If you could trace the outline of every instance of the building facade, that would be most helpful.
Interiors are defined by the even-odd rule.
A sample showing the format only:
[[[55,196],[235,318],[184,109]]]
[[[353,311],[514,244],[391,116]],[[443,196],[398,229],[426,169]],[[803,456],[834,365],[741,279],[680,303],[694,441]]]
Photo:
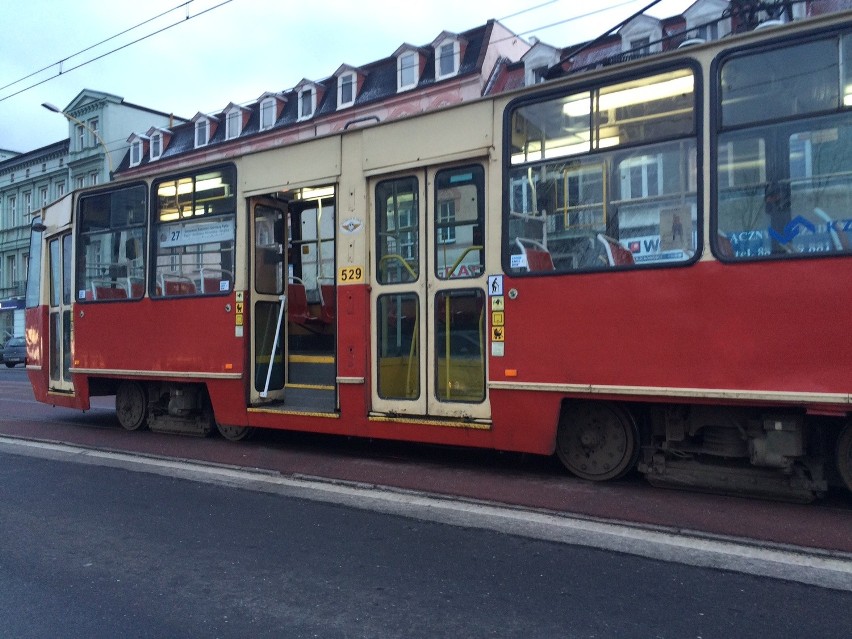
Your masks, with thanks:
[[[61,111],[48,104],[49,109],[59,111],[56,117],[64,117],[68,120],[69,138],[29,152],[0,151],[0,344],[10,337],[23,334],[23,306],[26,276],[29,264],[29,241],[32,218],[40,209],[75,189],[107,182],[128,148],[127,137],[130,132],[144,126],[173,126],[178,121],[171,115],[126,102],[119,96],[85,89]]]

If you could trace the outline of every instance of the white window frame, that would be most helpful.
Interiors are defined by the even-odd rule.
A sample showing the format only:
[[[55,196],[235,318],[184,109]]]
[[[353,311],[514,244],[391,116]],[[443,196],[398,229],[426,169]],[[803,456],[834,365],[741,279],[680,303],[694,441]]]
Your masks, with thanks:
[[[337,86],[337,90],[338,94],[337,99],[338,104],[337,107],[339,109],[346,108],[354,105],[356,97],[357,81],[356,72],[345,72],[338,77]],[[344,100],[344,90],[347,86],[347,84],[350,91],[350,95],[348,100]]]
[[[84,126],[82,124],[76,125],[77,150],[80,151],[84,150],[85,146],[85,135],[86,131]]]
[[[298,92],[298,120],[300,121],[309,119],[313,116],[316,109],[316,93],[315,88],[311,86],[312,87],[305,87]],[[309,97],[310,103],[310,111],[306,113],[304,109],[306,96]]]
[[[99,118],[96,117],[89,120],[88,124],[90,131],[90,146],[95,147],[100,144],[99,137]]]
[[[28,191],[28,192],[24,193],[24,210],[25,216],[29,216],[32,212],[32,192]]]
[[[91,186],[96,186],[99,182],[99,173],[97,172],[91,172],[89,175],[89,182]]]
[[[458,74],[460,63],[460,45],[458,40],[452,40],[448,39],[442,41],[435,49],[435,72],[436,80],[452,77]],[[452,69],[446,72],[442,72],[442,64],[443,60],[449,57],[444,54],[445,48],[450,46],[452,47]]]
[[[206,118],[200,118],[195,122],[194,133],[194,148],[201,148],[206,146],[209,144],[210,136],[210,121]],[[203,141],[200,136],[203,132]]]
[[[131,142],[130,149],[130,161],[129,163],[130,167],[135,167],[141,164],[143,155],[142,142],[139,138]]]
[[[81,176],[79,176],[75,178],[76,189],[81,189],[85,187],[85,177]]]
[[[397,57],[397,68],[398,90],[400,92],[414,88],[418,85],[420,72],[419,65],[419,55],[414,51],[405,51]],[[410,70],[412,79],[410,82],[404,82],[405,76],[404,72]]]
[[[260,122],[259,127],[261,131],[270,129],[274,126],[276,119],[276,100],[273,98],[268,98],[261,101],[259,112],[259,118]],[[264,122],[264,114],[268,114],[269,120],[268,124]]]
[[[41,208],[45,207],[48,203],[48,187],[40,187],[39,191],[41,204],[40,205]]]
[[[163,152],[163,135],[160,133],[153,133],[150,139],[149,159],[152,161],[159,159]]]
[[[65,183],[66,182],[62,181],[57,183],[56,188],[57,200],[65,195]]]
[[[10,196],[8,200],[8,213],[9,227],[13,227],[17,225],[17,196]]]
[[[225,125],[226,132],[225,139],[230,140],[238,138],[242,131],[242,110],[235,108],[226,113],[225,120],[226,120]]]

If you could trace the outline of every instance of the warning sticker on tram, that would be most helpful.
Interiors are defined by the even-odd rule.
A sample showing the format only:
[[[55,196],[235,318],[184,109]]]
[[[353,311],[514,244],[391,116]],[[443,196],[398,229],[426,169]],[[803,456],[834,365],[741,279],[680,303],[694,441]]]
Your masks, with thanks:
[[[505,330],[503,326],[493,326],[491,329],[491,337],[492,341],[499,342],[505,341]]]

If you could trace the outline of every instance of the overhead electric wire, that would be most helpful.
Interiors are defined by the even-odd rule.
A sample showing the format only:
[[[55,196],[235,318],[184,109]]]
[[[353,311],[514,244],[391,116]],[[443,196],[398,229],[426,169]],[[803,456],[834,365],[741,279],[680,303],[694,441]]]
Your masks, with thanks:
[[[1,102],[47,82],[69,72],[80,68],[140,42],[207,13],[228,4],[234,0],[223,0],[217,4],[192,15],[188,15],[180,21],[166,26],[83,62],[66,70],[61,70],[56,74],[27,86],[15,92],[0,98]],[[134,29],[148,22],[189,4],[195,0],[190,0],[173,9],[148,20],[119,34],[110,37],[98,44],[89,47],[60,61],[33,73],[4,87],[14,86],[20,82],[79,54],[98,46]]]
[[[68,56],[50,64],[6,85],[0,87],[0,91],[4,90],[51,68],[55,66],[60,65],[69,60],[119,37],[151,22],[190,4],[196,0],[188,0],[172,8],[124,30]]]

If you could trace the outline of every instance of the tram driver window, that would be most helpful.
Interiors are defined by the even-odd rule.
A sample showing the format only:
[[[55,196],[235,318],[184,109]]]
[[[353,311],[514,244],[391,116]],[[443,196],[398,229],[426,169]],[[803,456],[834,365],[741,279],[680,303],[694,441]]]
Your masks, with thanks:
[[[686,263],[696,258],[700,233],[697,197],[697,146],[694,79],[691,69],[680,69],[553,97],[527,99],[507,111],[506,128],[510,147],[506,159],[506,188],[504,252],[511,273],[581,272],[666,263]]]
[[[157,298],[194,295],[216,295],[228,293],[233,289],[236,202],[235,172],[232,166],[159,181],[155,183],[157,213],[155,234],[153,278],[150,287],[151,296]]]
[[[852,121],[849,117],[850,95],[843,96],[838,88],[850,86],[846,58],[852,42],[848,34],[754,53],[740,54],[723,61],[719,75],[722,119],[717,141],[717,163],[715,172],[716,214],[712,221],[715,255],[724,260],[782,259],[852,252]]]
[[[77,302],[126,300],[140,298],[144,295],[145,257],[145,226],[147,207],[147,187],[141,184],[81,197],[78,205],[80,224],[77,252],[82,258],[78,260],[76,283]]]

